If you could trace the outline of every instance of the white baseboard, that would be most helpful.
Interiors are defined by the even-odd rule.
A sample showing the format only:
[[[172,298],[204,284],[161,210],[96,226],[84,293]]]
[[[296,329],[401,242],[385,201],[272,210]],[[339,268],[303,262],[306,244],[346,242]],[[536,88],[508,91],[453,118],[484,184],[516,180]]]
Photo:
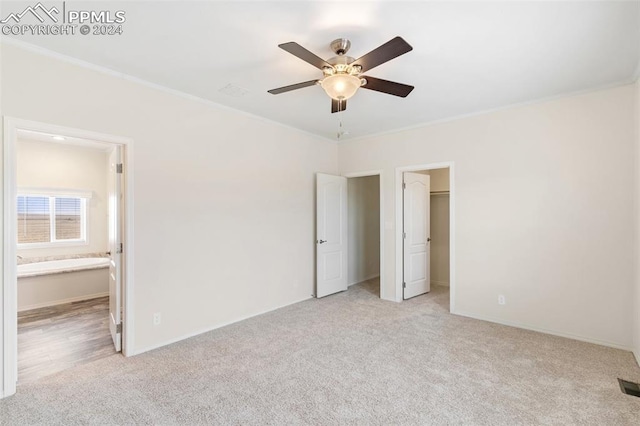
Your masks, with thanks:
[[[460,311],[453,312],[453,314],[475,319],[499,324],[512,327],[538,332],[585,342],[627,351],[634,352],[630,346],[588,337],[552,330],[504,320]]]
[[[443,281],[439,281],[431,280],[431,283],[435,285],[444,286],[449,287],[451,283]]]
[[[17,308],[19,312],[46,307],[53,306],[80,301],[93,299],[101,297],[109,296],[109,292],[99,293],[79,296],[71,298],[54,301],[40,303]]]
[[[176,338],[165,341],[159,344],[152,345],[144,348],[132,351],[132,355],[137,355],[169,345],[202,334],[251,318],[261,315],[298,303],[311,299],[313,299],[313,295],[299,300],[285,304],[236,319],[213,326],[198,330],[198,331],[186,334]]]
[[[364,278],[348,284],[348,287],[353,285],[361,283],[372,279],[380,277],[380,275],[381,274],[377,273],[375,274],[374,274]]]
[[[632,352],[635,358],[637,364],[640,368],[640,350],[634,350]]]

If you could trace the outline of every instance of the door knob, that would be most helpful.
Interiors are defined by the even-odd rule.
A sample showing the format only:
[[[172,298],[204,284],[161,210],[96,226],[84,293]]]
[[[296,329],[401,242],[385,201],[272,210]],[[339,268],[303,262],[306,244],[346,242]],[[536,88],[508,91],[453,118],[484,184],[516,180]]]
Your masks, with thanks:
[[[317,242],[318,244],[322,244],[327,242],[327,240],[318,240]]]

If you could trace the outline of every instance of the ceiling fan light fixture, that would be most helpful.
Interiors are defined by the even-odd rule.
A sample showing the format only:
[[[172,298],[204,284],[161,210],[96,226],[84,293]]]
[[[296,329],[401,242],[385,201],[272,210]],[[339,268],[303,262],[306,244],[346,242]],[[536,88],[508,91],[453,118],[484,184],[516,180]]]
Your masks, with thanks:
[[[331,99],[331,113],[338,113],[346,110],[347,100],[354,96],[360,87],[369,90],[405,98],[415,88],[409,85],[376,78],[361,74],[402,55],[409,52],[413,49],[405,40],[398,36],[357,59],[346,55],[350,45],[349,39],[338,39],[331,42],[331,47],[337,56],[324,60],[295,42],[280,43],[278,47],[295,56],[322,71],[322,78],[303,82],[274,89],[267,92],[275,95],[319,84]]]
[[[353,75],[340,73],[328,76],[322,80],[321,85],[329,97],[336,100],[346,100],[352,97],[357,91],[357,90],[362,84],[361,79]]]

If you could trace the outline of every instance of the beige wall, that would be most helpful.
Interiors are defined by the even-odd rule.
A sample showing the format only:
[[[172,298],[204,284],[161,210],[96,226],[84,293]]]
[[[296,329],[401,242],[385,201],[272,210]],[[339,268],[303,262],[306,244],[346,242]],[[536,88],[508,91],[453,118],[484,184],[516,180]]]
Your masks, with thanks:
[[[337,145],[304,133],[232,110],[178,96],[123,79],[4,44],[2,48],[2,113],[14,117],[133,138],[135,196],[134,228],[134,300],[135,352],[147,350],[231,322],[307,298],[314,292],[315,233],[314,178],[316,172],[337,174]],[[154,312],[162,313],[162,326],[152,326]]]
[[[634,86],[617,88],[499,111],[391,134],[343,143],[339,146],[340,172],[344,174],[382,168],[386,176],[395,176],[395,167],[453,161],[456,187],[455,212],[455,312],[461,314],[625,348],[632,347],[632,310],[633,252],[634,146],[633,116]],[[396,294],[395,211],[395,181],[384,180],[385,220],[391,229],[386,229],[384,250],[386,295]],[[497,305],[498,294],[506,295],[506,305]]]
[[[349,285],[355,284],[380,275],[380,217],[379,176],[348,178],[348,281]]]
[[[87,230],[88,244],[75,246],[64,246],[52,248],[23,249],[17,251],[23,258],[45,256],[103,252],[108,251],[108,207],[107,184],[107,152],[85,147],[19,139],[16,149],[17,164],[16,171],[17,188],[40,188],[91,191],[92,197],[87,204],[88,225]]]
[[[450,282],[450,224],[449,215],[450,211],[449,207],[450,197],[448,194],[432,194],[430,197],[430,233],[431,237],[430,250],[430,276],[432,284],[449,286]]]
[[[18,278],[18,311],[22,311],[90,299],[97,297],[103,297],[109,294],[109,267],[64,273],[58,273],[29,277]]]
[[[430,192],[439,191],[449,191],[450,185],[449,168],[441,168],[439,169],[434,169],[430,170],[418,171],[415,173],[425,174],[430,176]]]

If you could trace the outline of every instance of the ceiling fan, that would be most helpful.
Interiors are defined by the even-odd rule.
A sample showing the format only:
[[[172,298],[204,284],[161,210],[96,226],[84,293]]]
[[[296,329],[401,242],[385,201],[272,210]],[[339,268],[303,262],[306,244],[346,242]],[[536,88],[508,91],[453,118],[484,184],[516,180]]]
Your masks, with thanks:
[[[367,76],[361,74],[414,49],[402,37],[396,37],[356,60],[346,55],[351,45],[350,40],[342,38],[334,40],[330,45],[336,56],[325,61],[295,42],[281,44],[277,46],[321,70],[324,78],[299,83],[270,90],[268,92],[275,95],[315,85],[320,85],[331,99],[331,112],[334,113],[346,110],[346,101],[354,95],[360,87],[405,98],[414,88],[413,86]]]

